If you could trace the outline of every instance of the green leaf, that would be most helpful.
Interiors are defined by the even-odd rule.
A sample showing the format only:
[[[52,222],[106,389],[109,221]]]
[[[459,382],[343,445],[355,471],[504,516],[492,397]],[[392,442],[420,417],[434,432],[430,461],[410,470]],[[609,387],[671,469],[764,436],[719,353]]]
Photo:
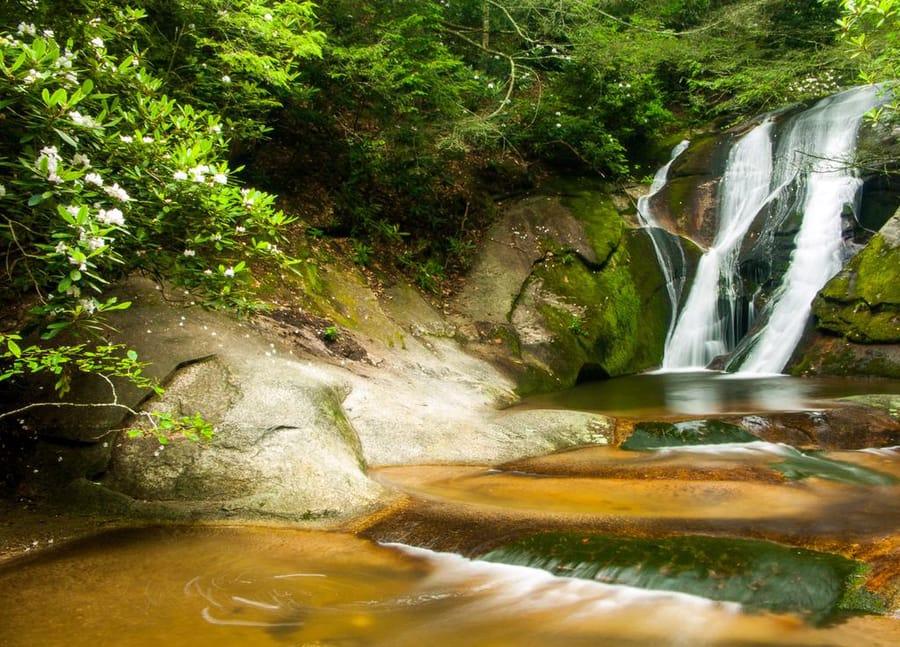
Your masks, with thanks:
[[[7,346],[9,351],[14,357],[19,358],[21,357],[21,350],[19,346],[11,339],[7,339]]]
[[[127,351],[126,355],[129,359],[133,361],[137,361],[138,357],[138,355],[136,351],[130,349],[130,350]]]

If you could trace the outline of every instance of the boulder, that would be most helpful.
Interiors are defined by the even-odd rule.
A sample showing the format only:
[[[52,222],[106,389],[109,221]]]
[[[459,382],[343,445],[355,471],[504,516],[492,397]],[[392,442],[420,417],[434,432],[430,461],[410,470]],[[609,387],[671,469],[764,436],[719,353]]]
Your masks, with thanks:
[[[99,435],[63,446],[61,441],[47,438],[35,457],[50,470],[59,458],[67,468],[24,488],[38,492],[50,485],[64,489],[62,496],[72,507],[154,519],[274,519],[335,524],[390,504],[397,495],[368,476],[371,466],[423,463],[492,464],[591,442],[607,442],[612,435],[613,421],[603,416],[566,411],[504,410],[503,406],[513,401],[512,382],[488,362],[467,354],[458,342],[433,328],[439,319],[424,301],[405,309],[409,334],[395,342],[341,330],[352,348],[365,350],[348,357],[322,347],[312,354],[316,331],[301,330],[305,322],[318,327],[320,318],[281,314],[244,321],[176,302],[150,281],[132,278],[117,290],[134,305],[116,316],[116,340],[135,349],[166,388],[162,396],[141,393],[120,402],[136,412]],[[211,440],[192,441],[165,427],[153,429],[147,413],[162,414],[174,420],[197,414],[216,428]],[[81,409],[69,417],[74,428],[83,427]],[[383,310],[370,316],[389,320],[392,313]]]

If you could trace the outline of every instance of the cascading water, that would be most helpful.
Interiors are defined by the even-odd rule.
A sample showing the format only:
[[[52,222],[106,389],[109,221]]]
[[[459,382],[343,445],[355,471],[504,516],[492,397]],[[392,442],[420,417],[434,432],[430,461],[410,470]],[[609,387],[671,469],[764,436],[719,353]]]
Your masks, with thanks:
[[[771,132],[774,124],[768,119],[741,139],[731,150],[723,177],[717,234],[712,246],[701,256],[693,286],[665,346],[663,369],[703,368],[716,357],[725,353],[736,344],[739,288],[737,261],[740,244],[761,205],[768,196],[772,165]]]
[[[877,104],[883,94],[877,87],[868,86],[829,97],[797,116],[777,151],[777,156],[783,167],[784,185],[801,177],[798,198],[803,216],[788,270],[761,315],[766,323],[759,333],[748,338],[747,348],[739,367],[740,372],[777,373],[784,368],[801,337],[816,293],[841,269],[844,260],[841,215],[849,204],[856,213],[862,182],[849,166],[848,160],[855,150],[859,125],[865,114]]]
[[[686,370],[704,368],[717,357],[733,353],[728,369],[754,373],[778,373],[783,369],[803,333],[814,296],[839,269],[845,259],[841,218],[847,205],[855,209],[861,184],[847,161],[855,150],[858,127],[867,112],[887,99],[879,86],[866,86],[828,97],[779,124],[773,116],[765,119],[744,136],[732,148],[720,183],[718,229],[711,247],[702,255],[691,290],[667,337],[663,362],[663,370]],[[771,257],[771,244],[786,221],[800,219],[788,267],[757,317],[748,294],[744,293],[739,268],[740,255],[748,248],[765,250],[762,255]],[[744,332],[752,327],[755,333],[740,339]]]
[[[689,147],[689,140],[683,140],[672,150],[669,161],[655,173],[648,193],[637,200],[637,215],[648,234],[654,248],[661,270],[666,281],[666,287],[670,302],[673,322],[677,312],[685,280],[684,273],[679,269],[685,266],[684,253],[677,238],[661,226],[651,206],[651,199],[665,186],[670,165]],[[673,326],[669,325],[670,333]]]

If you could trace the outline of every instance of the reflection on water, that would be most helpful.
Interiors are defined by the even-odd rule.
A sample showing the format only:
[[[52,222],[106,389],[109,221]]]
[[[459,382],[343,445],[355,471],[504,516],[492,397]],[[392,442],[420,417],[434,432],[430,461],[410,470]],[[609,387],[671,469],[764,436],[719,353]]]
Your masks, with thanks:
[[[700,372],[672,372],[650,373],[582,384],[565,391],[528,398],[525,406],[559,408],[606,412],[615,415],[661,415],[676,414],[699,415],[722,413],[744,413],[764,411],[792,411],[819,407],[823,399],[875,393],[900,393],[900,380],[853,379],[843,378],[796,378],[782,375],[750,376],[704,371]]]
[[[336,646],[411,647],[420,645],[482,647],[544,646],[757,645],[895,645],[900,637],[898,621],[887,618],[858,618],[834,627],[815,629],[791,616],[743,613],[738,606],[672,592],[652,591],[556,577],[537,569],[472,561],[459,556],[394,545],[382,546],[344,534],[230,529],[151,529],[107,534],[98,541],[72,546],[23,564],[0,569],[0,643],[7,647],[44,647],[192,645],[198,647]]]

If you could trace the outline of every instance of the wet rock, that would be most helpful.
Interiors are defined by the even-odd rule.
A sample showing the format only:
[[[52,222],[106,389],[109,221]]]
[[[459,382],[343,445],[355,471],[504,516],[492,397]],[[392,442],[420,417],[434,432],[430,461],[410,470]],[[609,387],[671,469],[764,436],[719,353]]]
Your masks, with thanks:
[[[857,449],[887,447],[900,444],[900,422],[887,413],[876,408],[859,405],[852,405],[814,411],[773,412],[762,415],[744,416],[734,421],[762,440],[775,443],[783,443],[801,449]]]
[[[666,447],[690,445],[706,445],[732,443],[743,443],[757,441],[757,437],[739,426],[718,420],[692,420],[677,423],[655,422],[642,422],[635,425],[631,434],[621,446],[623,450],[646,451]]]
[[[900,213],[897,213],[881,230],[823,289],[814,302],[814,312],[818,319],[819,328],[857,343],[900,343]]]
[[[739,603],[751,609],[799,613],[815,623],[823,622],[838,612],[882,610],[885,602],[869,592],[860,591],[860,582],[855,576],[863,570],[863,564],[838,555],[794,548],[767,542],[694,536],[660,539],[650,539],[581,533],[557,533],[530,536],[489,552],[481,558],[487,561],[541,568],[561,577],[574,577],[650,589],[678,591],[717,600]]]
[[[504,347],[515,360],[509,367],[517,376],[519,394],[567,387],[580,380],[631,374],[659,365],[664,338],[671,313],[663,279],[649,238],[644,231],[625,228],[625,220],[604,188],[573,183],[559,187],[560,195],[532,197],[507,207],[506,215],[492,230],[466,286],[453,305],[458,312],[475,321],[474,340]]]

